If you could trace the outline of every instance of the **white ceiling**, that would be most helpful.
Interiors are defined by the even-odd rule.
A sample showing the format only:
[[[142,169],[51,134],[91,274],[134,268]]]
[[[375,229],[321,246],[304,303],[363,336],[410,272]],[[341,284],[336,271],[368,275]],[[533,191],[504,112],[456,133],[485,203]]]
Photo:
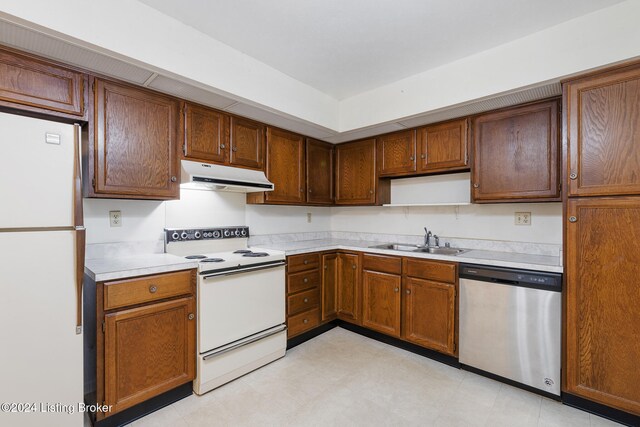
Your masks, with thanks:
[[[623,0],[456,0],[251,0],[217,1],[203,0],[138,0],[282,72],[339,100],[364,92],[514,40],[596,10],[618,3]]]

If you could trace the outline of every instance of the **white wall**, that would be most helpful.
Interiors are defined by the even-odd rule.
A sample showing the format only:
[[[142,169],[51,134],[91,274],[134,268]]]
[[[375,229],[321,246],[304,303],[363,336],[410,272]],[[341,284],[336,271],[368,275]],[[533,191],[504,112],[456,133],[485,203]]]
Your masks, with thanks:
[[[328,207],[279,206],[246,205],[246,218],[252,234],[257,235],[300,232],[307,232],[330,231],[331,227],[331,212],[332,208]],[[311,223],[307,223],[307,213],[311,213]]]

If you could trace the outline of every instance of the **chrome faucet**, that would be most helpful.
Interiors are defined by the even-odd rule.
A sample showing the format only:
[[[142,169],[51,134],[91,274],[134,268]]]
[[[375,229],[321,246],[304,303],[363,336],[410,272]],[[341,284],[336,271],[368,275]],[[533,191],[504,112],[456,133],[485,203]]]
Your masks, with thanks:
[[[439,247],[439,236],[435,235],[425,227],[424,228],[425,232],[424,241],[424,247]],[[431,245],[431,240],[432,236],[435,242],[435,245]]]

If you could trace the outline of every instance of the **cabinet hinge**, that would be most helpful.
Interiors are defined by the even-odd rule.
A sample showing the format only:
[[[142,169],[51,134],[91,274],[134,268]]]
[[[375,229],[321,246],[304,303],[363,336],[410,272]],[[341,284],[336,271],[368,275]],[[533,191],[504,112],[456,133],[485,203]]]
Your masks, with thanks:
[[[105,322],[102,322],[102,329],[103,333],[106,332],[106,326]]]

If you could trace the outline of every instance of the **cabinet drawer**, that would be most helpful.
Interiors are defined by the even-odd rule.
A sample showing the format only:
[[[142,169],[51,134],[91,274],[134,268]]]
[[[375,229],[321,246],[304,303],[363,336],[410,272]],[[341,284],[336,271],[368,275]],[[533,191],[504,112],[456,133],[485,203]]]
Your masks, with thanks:
[[[188,294],[192,292],[191,280],[192,270],[186,270],[177,272],[111,282],[105,283],[104,288],[104,309],[107,310],[127,306]]]
[[[295,315],[288,318],[288,337],[294,336],[311,329],[319,325],[319,309],[315,308]]]
[[[363,269],[368,270],[388,273],[393,274],[401,274],[402,268],[402,262],[401,258],[378,255],[368,254],[363,254]]]
[[[317,306],[319,302],[318,288],[314,288],[288,297],[288,314],[294,314]]]
[[[426,279],[441,282],[452,283],[456,283],[456,268],[457,264],[453,263],[430,261],[423,260],[407,259],[406,262],[406,269],[405,273],[407,276]]]
[[[288,272],[291,273],[308,270],[315,269],[319,267],[320,259],[320,253],[310,253],[308,254],[304,254],[287,257],[288,268]]]
[[[293,293],[309,288],[313,288],[318,286],[320,282],[320,277],[318,269],[310,271],[305,271],[300,273],[290,274],[288,276],[288,293]]]

